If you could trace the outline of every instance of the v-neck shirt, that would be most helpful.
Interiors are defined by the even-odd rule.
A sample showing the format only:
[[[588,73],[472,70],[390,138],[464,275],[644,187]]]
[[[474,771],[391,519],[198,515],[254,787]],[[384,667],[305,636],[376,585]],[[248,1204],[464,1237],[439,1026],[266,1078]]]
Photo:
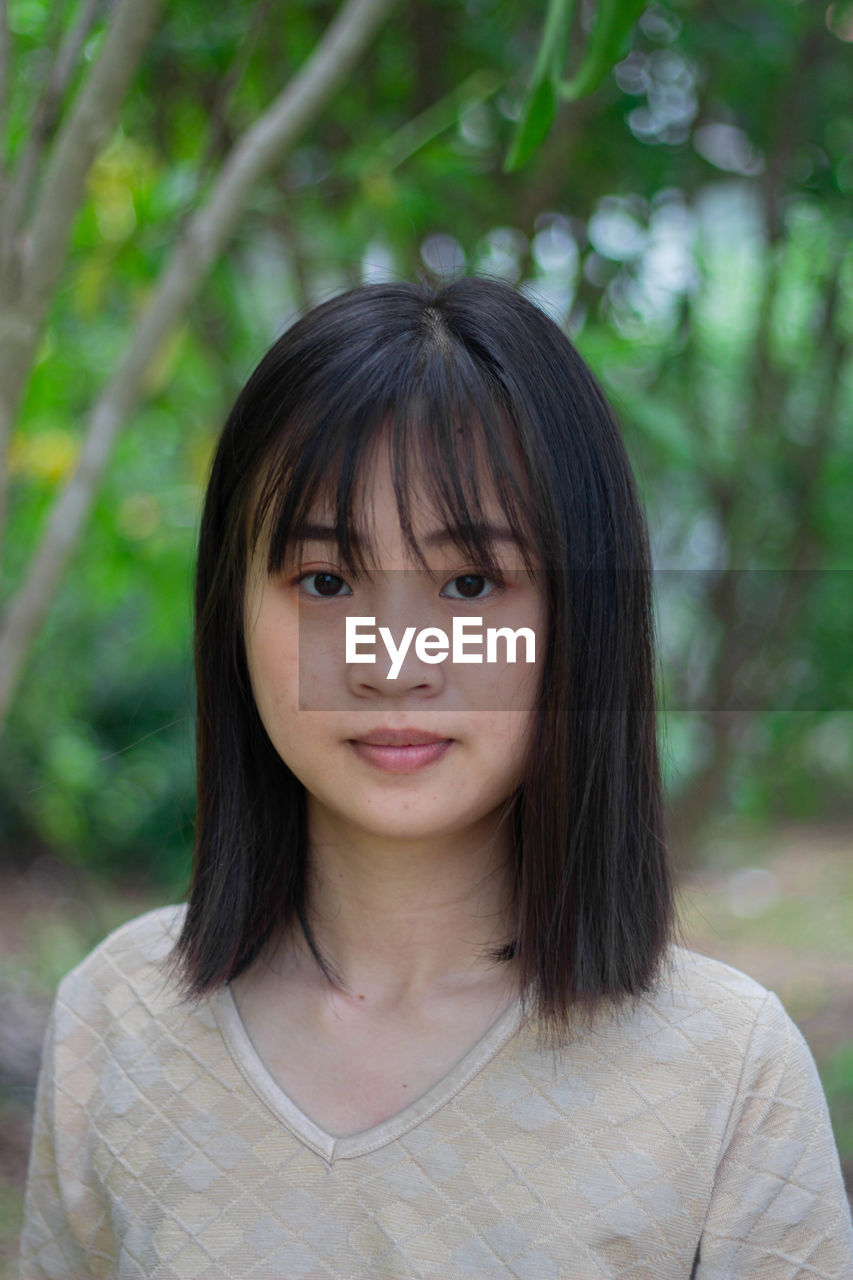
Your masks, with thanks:
[[[211,1003],[224,1040],[247,1082],[285,1127],[330,1163],[338,1159],[351,1159],[365,1154],[396,1140],[447,1103],[492,1059],[517,1030],[522,1017],[521,998],[515,998],[470,1049],[424,1093],[386,1120],[363,1131],[342,1137],[327,1133],[296,1104],[273,1077],[254,1045],[242,1019],[230,987],[224,986],[213,995]]]
[[[335,1138],[313,1122],[274,1081],[253,1046],[227,987],[196,1003],[181,1000],[162,968],[180,928],[183,906],[153,911],[116,931],[61,982],[50,1017],[38,1087],[21,1248],[21,1280],[114,1277],[118,1280],[473,1280],[626,1277],[632,1280],[830,1279],[853,1276],[853,1228],[824,1095],[810,1050],[775,994],[734,968],[674,945],[658,986],[634,1004],[606,1010],[590,1029],[578,1030],[557,1057],[540,1047],[516,1000],[437,1083],[391,1118],[358,1134]]]

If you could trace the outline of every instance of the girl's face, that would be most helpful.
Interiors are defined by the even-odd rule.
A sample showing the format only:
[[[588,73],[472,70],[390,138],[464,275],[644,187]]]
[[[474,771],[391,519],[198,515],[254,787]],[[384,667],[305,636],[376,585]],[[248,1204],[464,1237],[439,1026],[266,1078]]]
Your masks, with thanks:
[[[351,575],[338,559],[336,541],[321,538],[316,528],[291,548],[287,563],[277,575],[268,576],[263,538],[247,570],[245,642],[251,683],[261,719],[278,754],[308,790],[309,836],[320,830],[410,840],[488,833],[501,805],[523,780],[533,728],[546,640],[546,607],[538,574],[527,574],[520,549],[510,538],[494,540],[493,552],[505,577],[503,586],[484,575],[449,538],[430,540],[443,524],[423,499],[410,512],[415,536],[427,559],[426,570],[411,559],[400,526],[388,457],[381,449],[377,465],[369,471],[359,509],[371,514],[369,527],[360,526],[374,553],[367,575]],[[530,628],[535,638],[535,661],[522,635],[517,642],[515,663],[507,663],[505,641],[496,641],[497,661],[487,662],[487,630]],[[445,661],[428,663],[423,656],[440,652],[440,644],[417,646],[417,634],[427,627],[439,627],[452,643]],[[482,663],[452,661],[454,618],[468,620],[466,654],[482,654]],[[347,616],[359,622],[358,661],[346,661]],[[485,520],[500,529],[507,525],[493,494],[484,504]],[[398,731],[396,746],[364,742],[384,731]],[[334,525],[330,509],[312,511],[312,526]],[[400,745],[410,736],[436,739],[418,746]],[[408,628],[414,628],[407,650],[401,647]],[[395,658],[379,632],[385,626]]]

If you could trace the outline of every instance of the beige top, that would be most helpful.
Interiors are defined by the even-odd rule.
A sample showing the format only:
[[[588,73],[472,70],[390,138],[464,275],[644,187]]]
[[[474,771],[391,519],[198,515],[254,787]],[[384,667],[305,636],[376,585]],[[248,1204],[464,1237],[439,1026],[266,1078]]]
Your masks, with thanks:
[[[853,1278],[853,1229],[824,1097],[811,1053],[776,996],[734,968],[678,947],[658,991],[574,1038],[556,1064],[512,1005],[440,1082],[390,1120],[362,1133],[335,1140],[315,1124],[277,1087],[252,1046],[227,987],[194,1006],[179,1001],[156,964],[169,951],[183,907],[154,911],[117,930],[61,983],[49,1026],[39,1084],[22,1245],[22,1280],[112,1277],[122,1280],[418,1280],[495,1279],[767,1280]]]

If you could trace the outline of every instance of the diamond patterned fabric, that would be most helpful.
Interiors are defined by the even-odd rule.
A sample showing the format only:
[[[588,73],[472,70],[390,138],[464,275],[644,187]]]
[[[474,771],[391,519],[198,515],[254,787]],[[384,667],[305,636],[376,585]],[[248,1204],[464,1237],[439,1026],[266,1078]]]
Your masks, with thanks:
[[[299,1126],[244,1035],[235,1034],[226,991],[192,1006],[179,1000],[159,966],[180,926],[181,906],[151,912],[116,931],[60,984],[48,1030],[38,1091],[21,1252],[21,1280],[86,1280],[317,1280],[321,1278],[591,1280],[601,1276],[656,1280],[783,1280],[795,1277],[853,1279],[853,1230],[826,1104],[810,1050],[776,996],[736,969],[676,946],[659,988],[633,1007],[609,1012],[567,1045],[559,1058],[537,1049],[534,1030],[509,1014],[423,1099],[363,1136],[313,1141],[310,1120]]]

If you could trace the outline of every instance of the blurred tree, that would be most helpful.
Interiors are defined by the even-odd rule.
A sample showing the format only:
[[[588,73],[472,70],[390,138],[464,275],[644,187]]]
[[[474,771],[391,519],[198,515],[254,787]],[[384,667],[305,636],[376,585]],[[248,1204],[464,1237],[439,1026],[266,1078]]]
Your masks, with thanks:
[[[222,136],[222,113],[215,114],[208,149],[198,173],[200,200],[160,270],[149,302],[134,329],[125,352],[91,408],[73,473],[52,507],[42,536],[0,627],[0,716],[81,531],[117,435],[140,398],[146,374],[235,228],[260,177],[274,167],[319,114],[338,85],[346,79],[391,8],[394,0],[348,0],[286,88],[261,107],[252,123],[234,140],[211,173],[207,161]],[[105,7],[96,0],[87,0],[57,50],[35,102],[28,103],[31,119],[28,139],[16,147],[14,170],[5,165],[0,223],[0,457],[5,458],[14,418],[54,294],[63,279],[68,239],[95,157],[117,122],[128,88],[159,18],[159,0],[119,0],[102,25],[100,47],[75,92],[69,93],[81,52]],[[6,466],[0,467],[0,534],[5,520]],[[8,63],[9,25],[0,30],[0,64]],[[238,79],[244,55],[240,49],[224,83]]]
[[[260,31],[270,22],[271,4],[259,2],[211,103],[211,123],[193,178],[201,203],[182,227],[124,353],[92,407],[72,475],[51,506],[43,534],[0,624],[0,716],[2,720],[28,651],[48,611],[55,588],[79,538],[117,436],[144,393],[144,378],[239,223],[259,179],[277,165],[319,113],[366,49],[395,0],[350,0],[323,34],[286,90],[256,106],[256,116],[236,138],[228,138],[228,105],[233,91],[243,80]],[[118,120],[133,77],[159,20],[160,0],[120,0],[103,24],[101,47],[75,93],[70,92],[79,57],[105,8],[95,0],[87,0],[57,47],[35,102],[31,102],[28,134],[1,178],[0,228],[0,547],[6,519],[7,456],[12,427],[55,291],[61,286],[71,226],[97,155]],[[577,98],[595,87],[612,64],[641,5],[635,0],[602,0],[585,60],[567,91]],[[547,63],[540,55],[530,97],[535,109],[541,85],[540,64],[555,71],[568,34],[571,2],[551,0],[543,46]],[[522,145],[513,146],[514,165],[527,158],[550,125],[553,109],[547,119],[536,119],[533,139],[528,125]],[[8,64],[9,26],[0,27],[0,65]],[[490,77],[484,78],[481,97],[498,87]],[[447,114],[438,103],[437,121],[443,125]],[[454,110],[459,96],[451,93],[448,105]],[[553,32],[561,39],[555,55]]]
[[[286,155],[283,147],[245,191],[240,216],[188,293],[167,341],[150,320],[173,256],[205,225],[227,166],[281,89],[294,93],[337,21],[324,3],[290,5],[285,25],[273,4],[210,6],[178,0],[155,30],[121,106],[96,149],[38,345],[9,452],[11,495],[3,591],[10,601],[27,589],[27,561],[56,502],[84,475],[90,406],[110,391],[127,342],[150,326],[147,368],[135,365],[133,429],[118,436],[78,552],[48,594],[51,608],[9,718],[0,774],[6,841],[43,840],[83,858],[171,870],[186,856],[191,778],[187,641],[193,535],[209,450],[228,404],[263,349],[302,308],[361,280],[485,271],[514,281],[566,326],[616,402],[647,501],[660,580],[671,819],[679,854],[713,805],[759,817],[845,806],[853,761],[849,499],[853,477],[851,404],[853,121],[849,97],[852,27],[849,6],[752,0],[724,13],[701,0],[654,3],[625,31],[617,63],[580,102],[559,96],[590,56],[605,6],[578,4],[565,28],[552,122],[516,173],[504,165],[533,97],[547,7],[506,0],[414,0],[370,37],[357,72],[343,76]],[[57,50],[68,49],[64,100],[82,92],[108,45],[100,8],[9,0],[18,75],[6,98],[7,170],[20,174]]]

